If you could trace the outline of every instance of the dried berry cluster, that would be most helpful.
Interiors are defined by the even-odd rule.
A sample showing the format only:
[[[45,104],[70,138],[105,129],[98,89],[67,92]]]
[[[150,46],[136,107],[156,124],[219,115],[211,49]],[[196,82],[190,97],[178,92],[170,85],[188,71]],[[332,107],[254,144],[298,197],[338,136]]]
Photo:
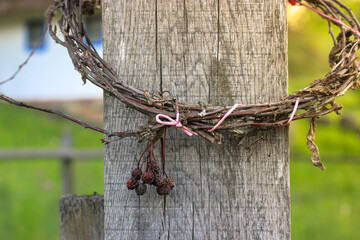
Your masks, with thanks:
[[[149,155],[145,160],[144,158],[144,163],[147,159],[146,170],[144,173],[141,169],[143,164],[141,164],[140,168],[137,168],[132,171],[132,177],[127,181],[126,185],[129,190],[134,190],[139,195],[144,195],[147,189],[147,184],[156,186],[156,190],[159,195],[168,195],[173,187],[175,187],[175,181],[163,171],[165,173],[163,174],[160,173],[160,168],[158,163],[153,157],[152,148]]]

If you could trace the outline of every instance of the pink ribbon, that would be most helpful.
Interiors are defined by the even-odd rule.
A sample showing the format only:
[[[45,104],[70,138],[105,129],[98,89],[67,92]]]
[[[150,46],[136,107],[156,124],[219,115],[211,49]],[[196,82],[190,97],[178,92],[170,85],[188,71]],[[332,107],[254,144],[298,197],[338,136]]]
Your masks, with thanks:
[[[183,126],[179,119],[180,119],[180,115],[178,112],[176,115],[176,120],[173,119],[166,115],[162,114],[160,114],[156,115],[156,121],[160,124],[164,125],[175,126],[183,131],[188,135],[190,136],[194,135],[198,135],[197,133],[191,130],[185,126]],[[164,118],[168,120],[169,121],[164,121],[160,120],[160,118]]]
[[[298,107],[298,106],[300,100],[300,98],[296,98],[296,100],[293,111],[289,119],[286,124],[290,124],[290,123],[293,119],[295,114]]]
[[[219,127],[221,123],[234,111],[237,107],[243,105],[241,104],[235,104],[223,117],[213,128],[208,131],[211,132],[215,130],[216,128],[217,130],[218,125]]]
[[[239,106],[241,106],[241,104],[234,104],[233,106],[221,119],[213,128],[208,131],[211,132],[212,132],[217,129],[228,116]],[[296,98],[296,100],[293,111],[289,119],[286,124],[290,124],[291,120],[292,121],[297,110],[300,99],[301,98]]]

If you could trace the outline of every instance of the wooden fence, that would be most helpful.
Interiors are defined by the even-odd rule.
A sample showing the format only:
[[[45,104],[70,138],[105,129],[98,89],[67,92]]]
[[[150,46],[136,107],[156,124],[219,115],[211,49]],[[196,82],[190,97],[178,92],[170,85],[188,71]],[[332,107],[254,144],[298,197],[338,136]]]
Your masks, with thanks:
[[[99,149],[93,149],[77,150],[73,148],[73,141],[70,131],[64,131],[62,137],[61,146],[57,149],[14,149],[0,150],[0,161],[11,161],[15,160],[19,161],[23,160],[48,159],[60,160],[62,164],[61,170],[63,191],[63,195],[59,200],[59,214],[60,240],[73,240],[77,239],[94,240],[104,239],[104,196],[95,194],[82,196],[72,195],[73,191],[73,162],[77,160],[86,160],[104,157],[104,151]]]
[[[0,150],[0,161],[17,160],[30,160],[42,158],[49,159],[60,160],[62,164],[61,173],[62,171],[62,178],[63,194],[73,194],[73,174],[72,165],[75,160],[87,160],[97,158],[104,158],[104,151],[99,149],[93,149],[77,150],[73,148],[73,142],[72,137],[70,131],[64,131],[63,133],[61,146],[57,149],[14,149]]]

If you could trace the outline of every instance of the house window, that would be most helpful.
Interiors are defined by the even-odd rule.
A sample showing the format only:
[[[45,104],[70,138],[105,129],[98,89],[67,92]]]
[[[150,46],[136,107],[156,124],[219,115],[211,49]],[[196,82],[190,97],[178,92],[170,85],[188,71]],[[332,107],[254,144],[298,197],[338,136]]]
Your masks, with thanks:
[[[43,48],[45,47],[45,43],[44,39],[42,39],[43,34],[45,30],[45,24],[43,19],[31,19],[26,22],[27,31],[27,47],[32,50],[33,49],[39,44],[40,44],[38,48]]]
[[[96,14],[96,15],[89,17],[85,17],[84,20],[84,26],[87,33],[91,41],[94,45],[101,44],[102,42],[102,23],[101,14]]]

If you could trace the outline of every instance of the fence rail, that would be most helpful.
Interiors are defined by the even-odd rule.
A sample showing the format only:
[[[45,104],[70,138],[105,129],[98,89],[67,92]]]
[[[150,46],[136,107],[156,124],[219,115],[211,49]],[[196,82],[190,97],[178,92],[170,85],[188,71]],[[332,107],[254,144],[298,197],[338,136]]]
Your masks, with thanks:
[[[61,171],[63,190],[63,194],[73,194],[73,171],[72,166],[74,161],[81,161],[98,158],[104,158],[104,153],[103,149],[88,149],[80,150],[74,149],[72,145],[73,143],[70,131],[64,131],[62,137],[62,145],[57,149],[12,149],[0,150],[0,161],[8,161],[14,159],[21,161],[24,161],[42,158],[47,159],[60,160],[62,163]],[[356,164],[360,163],[360,155],[344,155],[322,154],[321,156],[323,160],[342,163],[347,162],[356,163]],[[296,152],[292,152],[289,157],[299,160],[308,161],[311,153],[307,154]]]
[[[79,160],[85,160],[95,158],[100,158],[104,156],[104,151],[95,149],[75,150],[67,151],[69,150],[59,150],[53,149],[55,150],[43,149],[9,149],[5,150],[0,150],[0,160],[3,161],[11,159],[32,160],[35,158],[51,158],[56,159],[69,158]]]
[[[12,159],[21,160],[29,160],[33,161],[33,159],[38,158],[50,159],[59,160],[62,162],[61,172],[62,178],[63,194],[73,194],[73,171],[72,166],[74,161],[81,160],[86,160],[104,157],[104,151],[99,149],[89,149],[79,150],[73,149],[72,144],[73,143],[72,138],[70,131],[64,131],[62,137],[62,142],[61,146],[57,149],[12,149],[0,150],[0,161],[8,161]]]

